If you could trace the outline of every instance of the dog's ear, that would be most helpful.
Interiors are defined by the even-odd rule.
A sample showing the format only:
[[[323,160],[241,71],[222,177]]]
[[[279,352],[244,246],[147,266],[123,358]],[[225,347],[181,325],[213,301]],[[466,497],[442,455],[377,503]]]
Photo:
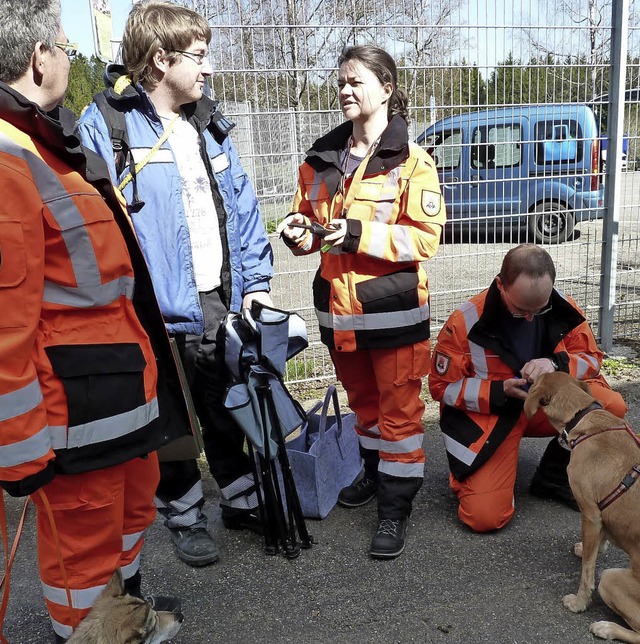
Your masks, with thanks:
[[[591,392],[590,386],[587,382],[575,379],[575,384],[581,388],[584,391],[590,395],[592,395]]]
[[[527,418],[530,419],[535,415],[539,407],[543,407],[548,405],[551,396],[546,392],[545,388],[539,385],[538,386],[534,383],[526,397],[524,404],[524,412]]]
[[[105,588],[103,593],[109,596],[114,597],[120,596],[124,594],[124,584],[122,576],[120,569],[116,569],[111,579]]]

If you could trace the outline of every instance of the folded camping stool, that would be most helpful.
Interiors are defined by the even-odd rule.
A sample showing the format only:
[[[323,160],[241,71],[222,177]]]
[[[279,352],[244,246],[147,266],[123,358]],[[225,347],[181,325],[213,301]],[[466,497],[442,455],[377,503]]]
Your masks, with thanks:
[[[308,346],[306,329],[303,319],[297,314],[275,309],[254,301],[250,310],[244,308],[242,313],[229,312],[225,321],[225,360],[232,379],[225,396],[225,406],[246,434],[256,487],[259,510],[264,532],[265,552],[275,554],[282,551],[287,558],[298,557],[301,548],[311,548],[312,540],[307,530],[285,447],[285,437],[306,421],[306,414],[298,402],[293,399],[284,383],[284,372],[287,360],[296,355]]]

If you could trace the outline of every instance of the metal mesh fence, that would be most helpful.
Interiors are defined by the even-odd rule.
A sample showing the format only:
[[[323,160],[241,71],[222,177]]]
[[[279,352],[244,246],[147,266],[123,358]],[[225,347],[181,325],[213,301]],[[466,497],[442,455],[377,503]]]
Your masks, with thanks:
[[[325,1],[293,0],[197,0],[182,3],[206,15],[212,27],[213,92],[238,126],[232,135],[257,190],[269,231],[289,210],[299,167],[311,142],[342,121],[337,98],[337,58],[344,45],[372,43],[386,48],[398,62],[400,81],[410,97],[410,134],[434,154],[451,223],[439,251],[426,267],[430,282],[433,337],[454,308],[490,283],[509,247],[524,240],[545,244],[557,264],[557,287],[575,298],[586,311],[598,336],[602,334],[603,280],[613,289],[613,339],[637,338],[640,334],[639,222],[640,194],[639,92],[627,91],[624,111],[622,149],[611,159],[609,96],[612,70],[622,69],[626,90],[640,87],[640,45],[634,2],[625,25],[614,23],[615,0],[439,0]],[[279,240],[272,236],[275,259],[274,299],[278,307],[299,311],[308,322],[310,346],[290,367],[290,382],[332,376],[331,362],[319,342],[310,289],[318,257],[294,258]],[[607,212],[607,182],[619,190],[618,212]],[[614,46],[616,30],[625,34],[624,48]],[[430,126],[432,137],[420,138]],[[615,225],[603,226],[606,216]]]

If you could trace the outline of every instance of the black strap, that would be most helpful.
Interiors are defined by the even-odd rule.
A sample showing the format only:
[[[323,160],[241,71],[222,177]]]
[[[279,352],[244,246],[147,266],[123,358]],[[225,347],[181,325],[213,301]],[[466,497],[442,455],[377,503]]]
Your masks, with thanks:
[[[94,101],[105,121],[112,144],[117,176],[121,174],[127,164],[127,158],[129,151],[129,145],[125,117],[124,113],[112,105],[109,101],[105,92],[100,92],[93,97]]]

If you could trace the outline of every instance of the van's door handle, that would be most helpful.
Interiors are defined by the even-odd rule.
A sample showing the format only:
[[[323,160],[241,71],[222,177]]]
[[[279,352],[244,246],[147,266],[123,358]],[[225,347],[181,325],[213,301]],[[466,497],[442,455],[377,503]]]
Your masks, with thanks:
[[[475,175],[477,176],[471,176],[470,178],[470,182],[469,187],[471,187],[475,188],[479,187],[477,182],[481,181],[482,179],[483,178],[479,175]]]
[[[450,177],[452,178],[449,178],[443,183],[444,187],[447,187],[447,184],[452,183],[457,183],[460,181],[459,178],[455,177]]]

